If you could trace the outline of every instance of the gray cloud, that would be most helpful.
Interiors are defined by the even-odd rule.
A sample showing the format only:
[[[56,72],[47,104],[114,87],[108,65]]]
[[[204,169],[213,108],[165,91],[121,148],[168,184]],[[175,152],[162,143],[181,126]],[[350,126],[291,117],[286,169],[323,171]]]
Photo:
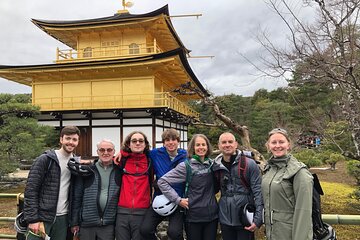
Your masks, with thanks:
[[[271,35],[275,37],[276,41],[285,41],[285,30],[280,20],[266,5],[263,1],[236,0],[218,1],[200,0],[194,1],[174,0],[170,1],[160,0],[133,0],[135,5],[129,11],[135,14],[149,12],[169,3],[170,15],[200,13],[204,15],[198,19],[194,18],[173,18],[172,21],[177,32],[186,47],[192,51],[191,56],[201,56],[214,55],[215,58],[188,59],[193,70],[204,86],[217,95],[234,93],[246,96],[252,95],[257,89],[264,88],[271,90],[286,85],[285,81],[261,78],[258,72],[239,54],[240,52],[255,63],[259,64],[259,53],[260,45],[254,40],[254,36],[259,32],[260,27],[277,26],[271,29]],[[18,0],[0,0],[0,31],[2,42],[0,46],[0,65],[14,65],[50,63],[54,61],[56,47],[64,49],[68,48],[44,33],[30,22],[31,18],[51,20],[64,20],[85,19],[109,16],[115,14],[117,10],[121,9],[121,1],[117,0],[108,1],[88,0],[65,0],[59,1],[37,0],[28,1]],[[10,93],[31,92],[31,88],[20,85],[0,78],[0,93]]]

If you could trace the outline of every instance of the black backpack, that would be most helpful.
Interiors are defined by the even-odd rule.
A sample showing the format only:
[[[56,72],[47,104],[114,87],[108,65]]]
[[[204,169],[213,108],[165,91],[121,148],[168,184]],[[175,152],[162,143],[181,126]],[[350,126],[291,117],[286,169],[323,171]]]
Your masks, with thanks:
[[[316,240],[336,240],[336,233],[334,229],[328,224],[323,222],[321,215],[321,195],[324,195],[320,182],[316,174],[312,174],[313,176],[313,183],[314,181],[313,188],[312,208],[312,212],[313,234],[313,239]],[[293,184],[293,180],[293,176],[290,180]]]

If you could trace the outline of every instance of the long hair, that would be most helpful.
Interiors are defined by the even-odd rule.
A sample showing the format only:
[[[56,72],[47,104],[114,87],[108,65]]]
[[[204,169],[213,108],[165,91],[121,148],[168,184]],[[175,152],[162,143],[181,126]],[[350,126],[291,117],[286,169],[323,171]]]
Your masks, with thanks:
[[[188,145],[188,150],[187,148],[188,156],[190,159],[195,153],[195,142],[198,137],[203,138],[205,141],[208,149],[205,155],[205,157],[209,157],[212,153],[212,147],[208,138],[203,134],[194,134]]]
[[[132,152],[130,148],[130,144],[131,138],[134,134],[141,134],[144,138],[145,142],[145,146],[144,153],[147,154],[149,153],[150,149],[150,145],[148,140],[146,136],[143,132],[139,131],[134,131],[129,134],[128,134],[123,142],[121,149],[126,152],[130,153]]]

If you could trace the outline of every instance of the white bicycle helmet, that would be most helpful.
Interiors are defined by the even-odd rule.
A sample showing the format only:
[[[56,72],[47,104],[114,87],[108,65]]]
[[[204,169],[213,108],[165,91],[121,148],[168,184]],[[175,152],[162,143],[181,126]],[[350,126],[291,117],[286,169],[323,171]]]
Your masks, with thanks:
[[[153,208],[156,213],[162,216],[168,216],[172,214],[176,209],[178,206],[178,205],[172,202],[163,195],[159,195],[154,198],[152,205]]]
[[[15,229],[17,233],[24,234],[26,234],[27,229],[28,225],[24,218],[24,216],[23,212],[22,212],[18,214],[15,219],[14,226]]]

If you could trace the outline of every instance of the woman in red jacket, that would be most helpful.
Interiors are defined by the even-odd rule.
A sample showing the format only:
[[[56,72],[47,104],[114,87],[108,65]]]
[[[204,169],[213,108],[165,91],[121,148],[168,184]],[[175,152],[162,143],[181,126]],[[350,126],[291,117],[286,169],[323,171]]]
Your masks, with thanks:
[[[139,229],[144,215],[146,211],[150,206],[151,200],[151,188],[152,174],[150,160],[148,156],[149,150],[149,143],[145,134],[139,131],[134,131],[126,137],[121,150],[121,159],[120,166],[122,170],[122,180],[118,206],[115,233],[117,240],[141,240]]]

